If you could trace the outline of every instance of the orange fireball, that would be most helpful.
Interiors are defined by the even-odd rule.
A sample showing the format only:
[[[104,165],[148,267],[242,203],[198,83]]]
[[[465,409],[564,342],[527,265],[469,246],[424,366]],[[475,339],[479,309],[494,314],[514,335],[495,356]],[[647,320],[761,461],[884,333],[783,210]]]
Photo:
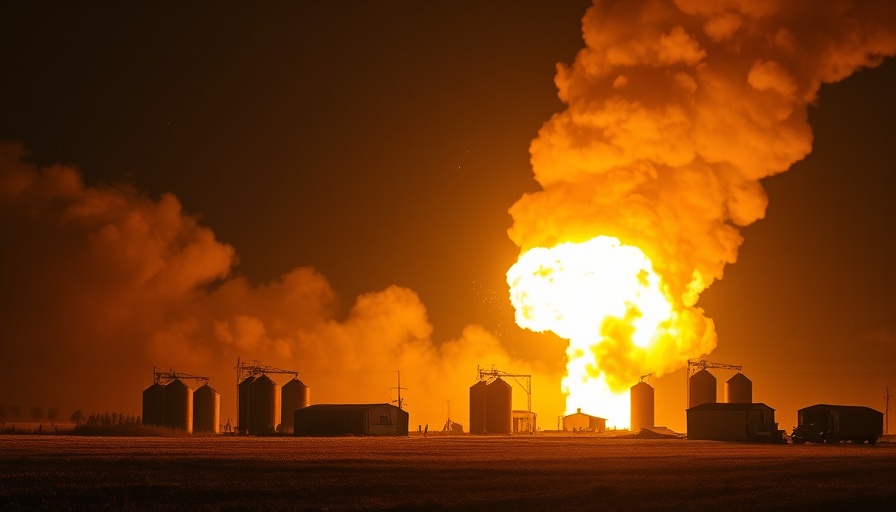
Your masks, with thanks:
[[[663,338],[668,338],[674,323],[673,304],[664,291],[662,279],[656,273],[650,260],[638,247],[624,245],[614,237],[600,236],[583,243],[564,243],[551,248],[534,248],[522,254],[507,273],[511,301],[516,311],[516,323],[535,332],[551,331],[568,340],[567,357],[567,375],[563,382],[563,391],[567,396],[566,409],[568,414],[580,408],[585,412],[607,418],[610,426],[627,427],[629,422],[628,386],[634,383],[650,361],[650,354]]]

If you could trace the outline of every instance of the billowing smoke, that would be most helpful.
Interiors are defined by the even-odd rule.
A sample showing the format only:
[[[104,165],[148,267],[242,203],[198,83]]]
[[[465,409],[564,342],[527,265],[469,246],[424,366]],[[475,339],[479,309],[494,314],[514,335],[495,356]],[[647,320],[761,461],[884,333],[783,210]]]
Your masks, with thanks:
[[[222,421],[233,417],[236,359],[259,360],[265,365],[298,371],[300,379],[312,388],[312,402],[348,403],[385,402],[397,399],[397,370],[401,370],[402,397],[414,423],[440,428],[446,417],[449,400],[452,419],[466,425],[468,416],[468,388],[475,381],[477,365],[495,365],[501,369],[535,373],[535,386],[556,390],[559,376],[544,375],[531,365],[511,358],[494,335],[472,324],[455,339],[435,343],[424,305],[413,290],[394,286],[357,297],[347,316],[341,317],[339,299],[325,277],[310,267],[297,268],[269,283],[257,285],[235,271],[236,249],[221,242],[170,194],[155,200],[126,185],[86,186],[77,170],[59,165],[40,169],[29,163],[22,143],[0,143],[0,230],[4,249],[0,268],[4,361],[8,364],[0,376],[0,404],[58,406],[65,417],[78,407],[86,413],[109,411],[140,414],[141,391],[151,383],[153,366],[209,377],[222,397]],[[282,384],[291,376],[271,376]]]
[[[514,223],[508,234],[524,253],[536,247],[549,248],[565,242],[584,242],[603,235],[617,238],[622,244],[638,247],[649,257],[675,310],[686,317],[689,325],[657,345],[661,358],[638,352],[632,343],[621,343],[606,325],[593,338],[592,377],[603,375],[616,391],[622,391],[645,372],[665,373],[681,367],[687,358],[710,352],[717,344],[713,324],[696,305],[701,292],[722,276],[725,265],[735,262],[742,239],[739,229],[764,217],[768,201],[760,180],[784,171],[812,151],[812,132],[806,110],[816,99],[821,84],[840,81],[862,67],[873,67],[896,52],[896,3],[890,1],[644,0],[595,3],[583,17],[584,47],[570,66],[558,65],[556,80],[560,98],[568,107],[545,123],[530,148],[534,175],[543,190],[523,196],[510,210]]]

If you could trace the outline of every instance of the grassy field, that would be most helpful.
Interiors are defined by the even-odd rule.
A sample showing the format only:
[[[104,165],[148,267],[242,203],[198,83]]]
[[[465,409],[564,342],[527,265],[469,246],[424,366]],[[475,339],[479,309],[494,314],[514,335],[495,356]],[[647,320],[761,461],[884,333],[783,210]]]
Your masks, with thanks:
[[[0,510],[343,510],[366,509],[421,510],[816,510],[896,510],[896,444],[860,445],[755,445],[669,439],[646,440],[564,436],[506,437],[312,438],[207,437],[203,438],[128,438],[57,436],[0,436]]]

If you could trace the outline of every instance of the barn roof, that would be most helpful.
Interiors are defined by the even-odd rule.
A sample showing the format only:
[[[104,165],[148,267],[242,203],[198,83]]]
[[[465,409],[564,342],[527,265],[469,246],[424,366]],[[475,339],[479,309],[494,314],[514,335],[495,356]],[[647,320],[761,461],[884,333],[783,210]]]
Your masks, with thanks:
[[[334,410],[348,410],[367,409],[375,407],[381,407],[385,406],[389,407],[398,408],[392,404],[380,403],[376,403],[374,404],[318,404],[310,405],[303,409]]]
[[[751,410],[769,410],[774,411],[774,409],[763,403],[704,403],[690,408],[688,411],[694,410],[697,411],[728,411]]]

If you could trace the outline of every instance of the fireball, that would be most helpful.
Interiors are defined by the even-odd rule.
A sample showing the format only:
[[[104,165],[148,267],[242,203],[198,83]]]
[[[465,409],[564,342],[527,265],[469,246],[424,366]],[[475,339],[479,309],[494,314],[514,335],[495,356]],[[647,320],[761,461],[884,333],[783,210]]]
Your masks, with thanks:
[[[567,351],[567,375],[562,382],[567,414],[579,409],[608,419],[608,425],[624,428],[629,424],[629,402],[628,387],[635,383],[650,361],[652,352],[659,351],[675,329],[673,304],[664,291],[663,283],[650,260],[639,248],[623,244],[614,237],[600,236],[582,243],[564,243],[551,248],[534,248],[522,254],[507,273],[511,301],[515,308],[515,319],[520,326],[538,332],[551,331],[570,342]]]

